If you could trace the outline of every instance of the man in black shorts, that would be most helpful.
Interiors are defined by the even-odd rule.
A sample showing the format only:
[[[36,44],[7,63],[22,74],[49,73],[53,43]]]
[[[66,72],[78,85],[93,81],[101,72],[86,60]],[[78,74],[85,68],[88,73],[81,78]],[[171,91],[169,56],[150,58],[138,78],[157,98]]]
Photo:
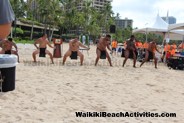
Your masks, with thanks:
[[[107,56],[108,61],[110,65],[111,66],[112,66],[111,59],[106,49],[106,47],[111,51],[112,51],[109,46],[110,41],[111,37],[110,35],[106,35],[105,37],[101,37],[99,40],[99,44],[98,42],[96,51],[97,57],[95,63],[95,67],[97,65],[98,61],[100,58],[105,59]]]
[[[135,69],[136,65],[136,56],[137,58],[136,53],[136,47],[134,42],[135,38],[134,35],[131,35],[130,39],[126,42],[127,45],[124,53],[125,57],[124,61],[123,62],[123,68],[126,62],[130,55],[131,56],[133,57],[133,66]]]

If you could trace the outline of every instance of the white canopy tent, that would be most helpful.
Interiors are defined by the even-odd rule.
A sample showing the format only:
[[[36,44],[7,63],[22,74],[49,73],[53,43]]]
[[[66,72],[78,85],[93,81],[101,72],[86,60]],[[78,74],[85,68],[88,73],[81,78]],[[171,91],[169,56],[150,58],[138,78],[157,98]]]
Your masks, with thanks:
[[[176,24],[170,24],[168,28],[169,32],[171,30],[179,30],[183,29],[184,31],[184,23],[178,23]]]
[[[165,33],[168,32],[168,25],[158,14],[153,25],[149,27],[145,27],[140,29],[137,29],[133,30],[133,33],[145,33],[146,35],[146,42],[147,40],[147,35],[148,33],[152,33],[161,34],[165,37]]]
[[[169,38],[173,40],[183,40],[184,36],[184,30],[172,30],[170,31],[169,32]]]
[[[169,36],[173,39],[178,40],[183,40],[184,42],[184,23],[179,23],[175,24],[170,24],[168,28],[169,34],[170,35],[172,36]]]
[[[184,23],[172,24],[170,24],[170,25],[165,22],[158,14],[156,18],[156,19],[153,25],[148,27],[140,28],[142,29],[137,29],[133,30],[133,33],[145,33],[146,35],[146,42],[147,40],[147,34],[150,33],[160,34],[163,35],[164,39],[164,40],[168,38],[168,39],[177,40],[182,40],[184,39]],[[178,30],[179,28],[180,30]],[[181,30],[182,28],[183,30]]]

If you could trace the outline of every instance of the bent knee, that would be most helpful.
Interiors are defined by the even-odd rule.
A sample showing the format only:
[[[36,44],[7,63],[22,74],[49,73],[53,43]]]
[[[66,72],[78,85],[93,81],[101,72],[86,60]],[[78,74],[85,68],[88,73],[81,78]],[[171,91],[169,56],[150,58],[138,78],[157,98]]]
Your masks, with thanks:
[[[46,54],[50,55],[48,56],[52,56],[52,54],[50,52]]]
[[[32,55],[36,55],[36,52],[33,52]]]
[[[85,56],[82,54],[80,54],[79,57],[83,58]]]

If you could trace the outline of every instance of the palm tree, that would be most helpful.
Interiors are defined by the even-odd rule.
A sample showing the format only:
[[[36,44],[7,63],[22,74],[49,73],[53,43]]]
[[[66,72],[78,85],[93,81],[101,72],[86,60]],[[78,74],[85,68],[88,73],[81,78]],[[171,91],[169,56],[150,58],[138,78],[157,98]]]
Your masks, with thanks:
[[[13,31],[15,32],[14,35],[16,38],[16,31],[17,23],[16,25],[17,18],[22,17],[25,15],[25,11],[24,13],[25,8],[25,4],[24,0],[10,0],[11,6],[12,4],[12,9],[13,9],[15,14],[14,27],[15,30]]]
[[[92,8],[91,4],[92,6],[92,1],[90,0],[88,1],[83,1],[84,8],[83,6],[82,11],[85,19],[85,21],[83,25],[84,34],[85,33],[90,33],[88,31],[88,27],[92,18]]]
[[[60,0],[55,0],[51,3],[50,7],[50,11],[48,17],[48,19],[51,21],[48,22],[49,26],[49,28],[52,28],[52,30],[50,38],[51,40],[54,30],[55,27],[59,27],[57,26],[59,25],[63,22],[59,20],[63,19],[62,18],[62,12],[61,7],[59,3],[60,3]]]
[[[120,19],[120,15],[121,14],[117,13],[115,18],[118,19]]]
[[[34,25],[34,20],[37,18],[35,17],[38,7],[37,9],[37,5],[36,0],[27,0],[27,18],[29,18],[32,22],[31,32],[30,39],[31,41],[33,39]]]
[[[75,0],[62,0],[62,4],[64,5],[64,9],[63,18],[64,22],[62,26],[66,29],[69,30],[71,30],[74,26],[74,18],[76,14],[77,10],[76,11]]]
[[[110,25],[114,23],[114,18],[112,17],[113,11],[112,12],[112,7],[108,2],[104,7],[102,11],[101,10],[101,14],[102,18],[101,16],[101,22],[105,22],[105,25],[103,26],[106,34],[107,32],[108,34],[109,30]]]

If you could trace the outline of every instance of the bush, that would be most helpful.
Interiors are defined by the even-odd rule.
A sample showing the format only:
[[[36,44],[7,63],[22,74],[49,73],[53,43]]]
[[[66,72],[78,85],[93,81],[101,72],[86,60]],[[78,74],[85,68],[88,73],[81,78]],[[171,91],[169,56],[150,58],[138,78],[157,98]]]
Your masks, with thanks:
[[[24,31],[20,28],[16,28],[16,34],[20,34],[20,35],[24,34]],[[15,28],[13,28],[13,33],[15,33]]]
[[[19,22],[20,21],[23,23],[32,25],[33,21],[30,19],[23,18],[19,18]],[[44,24],[37,22],[39,21],[34,21],[34,24],[40,26],[44,26]]]

